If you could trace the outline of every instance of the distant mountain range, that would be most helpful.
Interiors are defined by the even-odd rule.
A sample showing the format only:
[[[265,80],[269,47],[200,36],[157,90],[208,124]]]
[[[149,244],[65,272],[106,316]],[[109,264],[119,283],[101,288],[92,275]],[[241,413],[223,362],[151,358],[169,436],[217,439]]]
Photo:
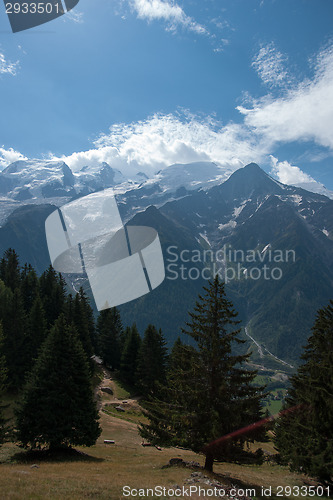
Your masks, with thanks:
[[[55,164],[49,178],[36,174],[36,182],[28,181],[27,166],[18,161],[0,174],[0,187],[4,198],[0,208],[6,207],[7,213],[23,201],[16,197],[28,188],[35,205],[22,206],[10,214],[0,230],[0,252],[11,246],[19,252],[22,262],[29,261],[41,272],[47,264],[48,259],[44,229],[44,221],[61,199],[72,199],[97,189],[107,188],[113,182],[122,216],[129,225],[145,225],[153,227],[159,232],[166,264],[166,280],[150,294],[120,307],[125,324],[136,321],[141,332],[150,322],[161,328],[171,344],[178,335],[187,318],[187,311],[192,309],[198,294],[214,271],[227,280],[227,293],[239,312],[248,348],[254,350],[254,359],[266,365],[286,367],[297,364],[301,349],[310,333],[317,309],[327,304],[333,296],[333,201],[325,196],[277,182],[255,164],[251,164],[231,174],[211,163],[173,166],[161,172],[153,179],[143,178],[121,182],[120,174],[105,165],[90,174],[89,183],[84,170],[75,175],[68,171],[65,164]],[[82,278],[74,275],[67,278],[75,290],[81,284],[87,285]],[[45,193],[53,196],[43,198]]]

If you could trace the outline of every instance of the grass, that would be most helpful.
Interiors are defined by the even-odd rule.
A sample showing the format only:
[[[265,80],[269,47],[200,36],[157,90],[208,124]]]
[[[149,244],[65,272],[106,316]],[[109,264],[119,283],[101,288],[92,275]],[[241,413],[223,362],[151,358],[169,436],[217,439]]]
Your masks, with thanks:
[[[204,457],[187,450],[174,448],[158,450],[154,447],[143,447],[137,428],[137,423],[142,417],[139,407],[133,399],[126,412],[115,413],[111,401],[105,405],[101,414],[101,424],[103,431],[95,446],[88,448],[78,448],[69,452],[52,455],[45,453],[26,453],[13,444],[7,444],[0,448],[0,500],[80,500],[84,499],[105,500],[116,500],[125,498],[121,491],[126,484],[132,488],[154,488],[157,484],[171,489],[177,485],[182,486],[190,476],[192,469],[173,467],[164,468],[171,458],[181,458],[185,460],[198,462],[203,465]],[[272,494],[268,497],[274,500],[282,497],[276,497],[276,487],[281,486],[301,486],[305,484],[316,484],[306,476],[290,473],[286,467],[271,463],[260,465],[242,465],[226,463],[215,463],[214,468],[215,474],[210,476],[227,485],[233,484],[240,488],[255,488],[259,498],[261,488],[272,488]],[[114,395],[120,399],[129,399],[130,392],[113,378],[107,381],[114,390]],[[271,455],[275,453],[272,442],[260,444],[266,454]],[[114,440],[115,444],[104,444],[104,439]]]
[[[125,412],[120,412],[116,409],[114,405],[108,404],[103,407],[103,412],[104,412],[108,415],[130,422],[138,424],[143,422],[146,421],[146,420],[141,410],[135,408],[127,409],[126,408]]]

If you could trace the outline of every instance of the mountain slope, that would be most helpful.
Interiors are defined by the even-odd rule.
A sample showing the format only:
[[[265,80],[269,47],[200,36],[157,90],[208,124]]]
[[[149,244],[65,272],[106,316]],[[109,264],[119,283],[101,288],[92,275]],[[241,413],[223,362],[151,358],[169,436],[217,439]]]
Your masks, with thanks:
[[[166,279],[158,288],[145,296],[120,307],[125,324],[137,321],[141,333],[150,322],[161,328],[171,344],[177,337],[204,284],[217,271],[226,282],[228,295],[239,312],[243,327],[247,326],[247,332],[262,348],[253,347],[258,361],[267,362],[260,355],[270,352],[291,365],[297,363],[301,348],[309,334],[317,309],[326,305],[333,294],[333,201],[326,197],[303,189],[284,185],[274,180],[255,164],[251,164],[233,173],[228,180],[211,188],[190,191],[185,188],[179,193],[166,194],[160,185],[145,181],[140,189],[125,193],[122,199],[118,199],[121,212],[130,219],[129,224],[152,226],[159,232],[166,265]],[[21,261],[30,261],[41,272],[49,263],[44,232],[44,220],[54,207],[37,205],[17,210],[0,231],[1,251],[11,246],[21,254]],[[74,286],[83,284],[82,277],[69,276]],[[131,218],[132,209],[140,203],[144,210]],[[148,206],[155,202],[160,208]]]

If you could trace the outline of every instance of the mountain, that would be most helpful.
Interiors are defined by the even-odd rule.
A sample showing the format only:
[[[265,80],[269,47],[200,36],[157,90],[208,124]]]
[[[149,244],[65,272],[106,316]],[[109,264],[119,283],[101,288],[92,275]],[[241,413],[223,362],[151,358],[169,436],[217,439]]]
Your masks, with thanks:
[[[136,321],[142,332],[150,321],[162,329],[170,344],[176,339],[188,318],[187,312],[193,309],[197,296],[215,271],[226,281],[227,292],[242,320],[243,334],[247,341],[244,349],[253,349],[255,360],[266,365],[284,366],[297,364],[301,350],[308,336],[318,308],[326,305],[333,294],[333,201],[325,196],[280,183],[269,176],[257,165],[252,163],[236,171],[225,182],[211,186],[204,185],[207,172],[198,173],[199,167],[180,167],[180,179],[173,183],[170,171],[153,180],[144,179],[136,188],[123,192],[120,184],[115,187],[120,210],[128,224],[154,227],[159,233],[166,266],[166,280],[151,293],[120,307],[125,325]],[[10,246],[20,252],[21,262],[30,261],[42,272],[47,260],[47,251],[43,225],[45,218],[55,207],[33,205],[17,209],[0,230],[1,251]],[[88,283],[81,277],[72,275],[67,277],[70,285],[75,289]],[[197,172],[199,189],[190,189],[192,180],[186,172]],[[206,166],[210,171],[209,175],[220,175],[213,165]],[[188,182],[180,186],[186,176]],[[57,168],[64,176],[62,167]],[[107,177],[108,182],[115,178]]]
[[[11,164],[0,173],[0,224],[4,222],[10,213],[20,206],[49,202],[57,206],[61,206],[70,201],[94,192],[112,188],[116,195],[122,216],[127,221],[137,213],[152,204],[159,206],[163,205],[166,201],[183,197],[189,192],[201,188],[206,189],[222,182],[230,175],[231,171],[218,166],[210,162],[198,162],[187,164],[175,164],[159,172],[152,178],[148,178],[145,173],[139,172],[131,179],[127,179],[120,171],[113,168],[105,162],[83,167],[77,172],[73,172],[64,161],[39,160],[20,160]]]
[[[69,166],[63,161],[33,160],[20,160],[11,164],[0,173],[0,193],[7,201],[10,200],[20,205],[45,202],[45,199],[49,200],[59,206],[74,198],[107,188],[111,187],[117,184],[122,183],[126,180],[120,172],[112,168],[106,163],[99,164],[94,168],[83,167],[79,172],[73,173]]]
[[[333,201],[324,196],[308,192],[299,188],[284,185],[271,178],[254,163],[234,172],[226,182],[206,192],[197,192],[181,200],[166,204],[161,210],[164,215],[187,228],[196,239],[207,246],[215,257],[225,257],[219,265],[222,276],[228,281],[227,286],[242,313],[242,319],[247,326],[247,332],[257,341],[278,357],[293,363],[298,359],[301,347],[309,334],[317,309],[326,304],[333,294]]]
[[[35,269],[40,274],[51,264],[47,246],[45,231],[45,219],[57,208],[49,203],[45,205],[31,205],[20,207],[10,214],[5,224],[0,229],[0,257],[9,248],[14,248],[19,255],[21,266],[25,263],[30,263]]]

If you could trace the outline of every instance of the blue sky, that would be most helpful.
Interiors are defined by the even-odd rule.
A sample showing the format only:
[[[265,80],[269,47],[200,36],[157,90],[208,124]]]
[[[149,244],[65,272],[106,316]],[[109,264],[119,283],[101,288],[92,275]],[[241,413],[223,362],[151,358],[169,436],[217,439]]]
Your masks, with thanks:
[[[40,27],[12,35],[4,7],[0,5],[0,168],[19,158],[64,158],[74,170],[104,160],[128,174],[141,170],[152,173],[172,163],[209,160],[235,169],[254,160],[283,182],[295,184],[311,182],[312,177],[333,190],[333,2],[329,0],[82,0],[72,12]]]

